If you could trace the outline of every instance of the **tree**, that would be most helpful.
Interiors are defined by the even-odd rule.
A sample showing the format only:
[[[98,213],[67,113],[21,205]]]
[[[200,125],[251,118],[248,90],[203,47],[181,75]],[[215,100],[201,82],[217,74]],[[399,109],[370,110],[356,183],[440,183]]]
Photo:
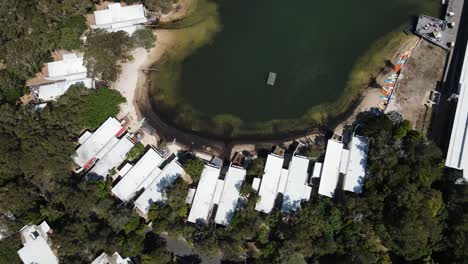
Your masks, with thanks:
[[[193,182],[196,183],[199,181],[204,167],[204,162],[201,160],[196,158],[186,162],[183,166],[186,173],[191,177]]]
[[[143,28],[144,29],[139,29],[134,32],[131,37],[132,37],[133,42],[136,47],[140,47],[144,48],[148,50],[154,47],[155,45],[156,40],[156,36],[151,29]]]
[[[82,42],[80,38],[83,33],[87,28],[86,24],[86,20],[84,16],[73,16],[63,21],[60,30],[60,34],[59,45],[62,49],[69,50],[77,50],[82,46]]]
[[[112,32],[108,32],[98,29],[87,34],[87,40],[85,48],[84,60],[86,65],[92,74],[93,76],[105,81],[115,81],[120,71],[120,67],[119,62],[126,62],[130,57],[130,52],[133,47],[133,42],[126,32],[122,31]]]
[[[391,239],[385,243],[398,255],[403,257],[408,261],[416,260],[431,255],[437,244],[441,240],[444,227],[443,221],[445,216],[445,212],[441,193],[437,191],[428,189],[419,191],[415,185],[409,185],[390,195],[384,209],[384,216],[385,226]]]
[[[129,162],[133,162],[138,160],[141,156],[142,157],[145,151],[145,148],[143,144],[139,142],[127,153],[126,157]]]

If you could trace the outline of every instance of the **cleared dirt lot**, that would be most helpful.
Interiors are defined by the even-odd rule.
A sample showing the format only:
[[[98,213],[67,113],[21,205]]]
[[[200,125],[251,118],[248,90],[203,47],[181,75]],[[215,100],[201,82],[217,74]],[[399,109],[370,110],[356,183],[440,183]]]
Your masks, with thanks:
[[[438,90],[443,77],[444,69],[448,55],[447,51],[424,40],[422,40],[420,44],[416,49],[406,66],[404,68],[400,77],[398,86],[396,90],[396,98],[395,105],[398,111],[407,119],[412,123],[415,128],[421,130],[428,126],[424,122],[429,119],[430,109],[429,97],[432,91]],[[426,116],[426,110],[428,113]]]

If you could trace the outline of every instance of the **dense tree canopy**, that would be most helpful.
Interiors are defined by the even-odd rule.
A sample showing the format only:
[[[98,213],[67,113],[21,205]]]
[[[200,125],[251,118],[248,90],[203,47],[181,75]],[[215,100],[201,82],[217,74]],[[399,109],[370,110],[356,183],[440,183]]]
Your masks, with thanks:
[[[300,211],[287,215],[275,210],[269,215],[257,213],[254,208],[259,196],[251,187],[252,177],[262,177],[266,159],[257,158],[249,166],[245,185],[242,189],[242,207],[237,211],[228,227],[209,225],[199,226],[186,223],[189,207],[185,201],[190,186],[180,179],[165,191],[166,202],[153,204],[146,220],[152,221],[152,229],[134,213],[130,205],[124,205],[109,195],[110,183],[83,181],[83,176],[75,173],[72,160],[78,136],[86,129],[95,129],[108,117],[116,114],[124,99],[117,92],[104,88],[88,90],[76,85],[57,101],[38,111],[29,106],[20,106],[15,103],[25,89],[25,81],[39,71],[44,63],[51,60],[50,52],[57,49],[84,50],[87,65],[94,76],[106,81],[115,81],[120,71],[119,62],[131,59],[130,52],[136,46],[151,48],[155,38],[149,30],[139,30],[132,37],[123,32],[108,33],[98,30],[89,32],[85,46],[80,38],[86,29],[85,15],[93,10],[94,0],[0,0],[0,125],[0,236],[5,237],[0,243],[0,263],[20,263],[16,253],[21,245],[16,231],[25,225],[46,219],[54,230],[52,240],[62,263],[90,263],[99,253],[117,251],[139,263],[200,263],[197,257],[173,257],[165,248],[165,241],[158,235],[165,231],[171,237],[183,236],[201,255],[222,255],[225,260],[259,263],[466,263],[468,256],[468,185],[454,184],[460,177],[458,172],[443,168],[443,153],[421,133],[411,129],[411,124],[396,113],[363,118],[358,132],[371,138],[367,177],[362,195],[340,193],[335,200],[315,196],[308,202],[303,203]],[[175,9],[178,0],[142,0],[151,11],[167,13]],[[196,159],[185,163],[184,168],[197,184],[204,163]],[[304,151],[306,156],[320,160],[323,156],[323,144],[318,144]],[[141,155],[142,144],[132,151],[134,161]],[[141,1],[127,0],[127,4]]]

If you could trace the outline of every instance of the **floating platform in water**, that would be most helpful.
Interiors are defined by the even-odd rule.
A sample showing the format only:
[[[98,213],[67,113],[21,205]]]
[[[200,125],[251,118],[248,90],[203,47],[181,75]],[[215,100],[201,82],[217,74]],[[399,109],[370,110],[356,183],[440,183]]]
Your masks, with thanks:
[[[276,73],[272,72],[270,72],[268,77],[267,84],[271,86],[274,86],[275,84],[276,79],[277,75]]]

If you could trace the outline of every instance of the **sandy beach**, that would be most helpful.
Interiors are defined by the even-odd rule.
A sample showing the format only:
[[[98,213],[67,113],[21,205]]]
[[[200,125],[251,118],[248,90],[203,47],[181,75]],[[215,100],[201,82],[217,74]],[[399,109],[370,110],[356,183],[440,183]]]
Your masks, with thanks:
[[[128,118],[130,122],[129,129],[132,132],[138,130],[140,126],[140,122],[143,117],[139,110],[138,103],[140,101],[139,97],[146,96],[146,91],[145,86],[146,80],[146,76],[143,70],[156,63],[171,46],[174,45],[170,30],[153,30],[157,40],[154,48],[147,50],[139,47],[131,52],[132,60],[121,64],[121,72],[117,81],[112,84],[112,88],[118,91],[126,98],[126,102],[122,104],[118,118]],[[160,21],[166,23],[180,19],[186,16],[195,5],[197,0],[183,0],[176,10],[168,14],[162,15]],[[158,136],[145,136],[142,141],[143,144],[149,144],[156,145],[159,140]]]

